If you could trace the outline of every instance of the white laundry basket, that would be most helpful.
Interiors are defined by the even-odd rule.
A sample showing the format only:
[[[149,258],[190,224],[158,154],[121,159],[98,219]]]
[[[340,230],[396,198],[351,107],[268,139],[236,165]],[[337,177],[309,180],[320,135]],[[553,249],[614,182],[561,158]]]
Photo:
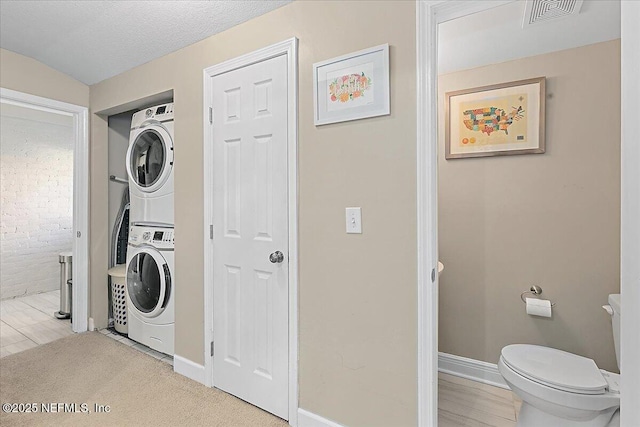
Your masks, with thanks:
[[[127,317],[128,316],[127,312],[125,292],[126,280],[126,269],[125,264],[119,264],[108,270],[108,273],[111,278],[111,290],[114,325],[116,331],[124,334],[128,334]]]

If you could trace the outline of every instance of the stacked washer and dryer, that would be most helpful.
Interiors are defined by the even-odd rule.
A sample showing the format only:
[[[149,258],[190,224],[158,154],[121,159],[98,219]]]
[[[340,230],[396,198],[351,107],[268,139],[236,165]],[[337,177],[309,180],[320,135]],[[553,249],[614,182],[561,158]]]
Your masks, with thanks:
[[[129,317],[128,333],[130,338],[155,350],[170,355],[174,355],[174,289],[174,210],[173,147],[174,121],[173,102],[141,110],[133,115],[126,164],[130,187],[130,227],[126,266],[126,294]]]

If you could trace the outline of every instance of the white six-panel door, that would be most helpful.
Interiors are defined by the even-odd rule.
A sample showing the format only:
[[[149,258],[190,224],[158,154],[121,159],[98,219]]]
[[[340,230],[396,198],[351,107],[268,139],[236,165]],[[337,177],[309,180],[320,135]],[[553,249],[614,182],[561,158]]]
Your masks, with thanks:
[[[288,248],[287,163],[287,56],[283,55],[216,76],[212,78],[213,120],[213,223],[214,227],[213,272],[214,281],[213,326],[214,353],[213,358],[214,386],[283,418],[288,418]]]

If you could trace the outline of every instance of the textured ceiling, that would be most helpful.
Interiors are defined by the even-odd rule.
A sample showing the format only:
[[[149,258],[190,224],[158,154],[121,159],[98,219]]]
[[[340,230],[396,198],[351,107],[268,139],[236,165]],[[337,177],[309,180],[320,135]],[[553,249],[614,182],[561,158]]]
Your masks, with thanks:
[[[28,56],[88,84],[93,84],[155,59],[291,2],[293,0],[137,1],[111,1],[93,0],[71,1],[17,0],[0,0],[0,47]],[[580,14],[570,18],[536,24],[524,30],[521,25],[525,2],[520,1],[446,23],[440,25],[440,45],[439,72],[444,73],[595,43],[620,37],[620,6],[618,0],[586,0]],[[500,48],[477,48],[477,40],[497,40]]]
[[[291,0],[160,1],[112,1],[90,0],[78,1],[0,0],[0,47],[35,59],[88,85],[99,82],[174,51],[291,2]]]

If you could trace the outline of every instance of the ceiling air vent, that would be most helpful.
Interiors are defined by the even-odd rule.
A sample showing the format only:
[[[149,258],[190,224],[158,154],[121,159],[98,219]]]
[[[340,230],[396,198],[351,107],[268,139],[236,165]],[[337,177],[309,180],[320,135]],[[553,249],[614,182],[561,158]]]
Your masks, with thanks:
[[[526,3],[523,21],[523,29],[530,25],[551,20],[568,17],[579,13],[584,0],[527,0]]]

